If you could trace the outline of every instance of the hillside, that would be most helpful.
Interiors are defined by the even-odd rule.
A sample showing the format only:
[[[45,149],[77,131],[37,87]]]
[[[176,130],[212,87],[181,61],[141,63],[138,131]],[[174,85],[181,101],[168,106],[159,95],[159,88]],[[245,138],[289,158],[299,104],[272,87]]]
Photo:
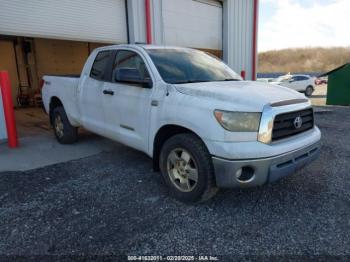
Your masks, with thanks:
[[[346,48],[336,47],[338,48],[305,48],[289,49],[268,51],[259,53],[258,64],[258,72],[262,73],[283,72],[324,72],[335,68],[345,63],[350,61],[350,47]]]

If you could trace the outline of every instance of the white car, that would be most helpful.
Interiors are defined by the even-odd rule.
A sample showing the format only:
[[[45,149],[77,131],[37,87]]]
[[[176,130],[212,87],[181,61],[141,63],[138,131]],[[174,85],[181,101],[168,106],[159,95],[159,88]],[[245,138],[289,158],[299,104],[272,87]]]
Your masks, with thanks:
[[[306,96],[309,97],[311,96],[315,89],[315,78],[308,75],[284,75],[286,76],[281,76],[277,78],[270,81],[271,84],[275,84],[290,88],[299,92],[305,93]]]
[[[44,76],[43,99],[45,109],[49,114],[57,140],[64,144],[76,142],[78,138],[78,127],[83,127],[93,132],[124,144],[145,153],[153,159],[154,170],[160,170],[171,193],[179,200],[189,202],[205,200],[213,196],[219,187],[250,187],[263,185],[293,173],[316,158],[320,150],[320,132],[314,123],[313,110],[309,100],[303,95],[290,89],[258,82],[242,81],[241,77],[221,61],[201,51],[185,48],[152,46],[146,45],[119,45],[95,49],[89,57],[79,78],[50,76]]]

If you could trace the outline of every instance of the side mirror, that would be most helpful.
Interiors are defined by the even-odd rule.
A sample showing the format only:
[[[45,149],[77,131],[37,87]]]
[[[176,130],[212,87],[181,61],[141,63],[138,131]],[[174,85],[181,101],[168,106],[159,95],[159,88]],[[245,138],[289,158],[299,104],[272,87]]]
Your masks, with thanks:
[[[131,68],[120,68],[115,71],[115,75],[114,77],[115,81],[119,82],[123,82],[128,83],[139,84],[143,86],[141,87],[148,88],[152,88],[153,84],[151,78],[142,78],[140,73],[137,69]]]

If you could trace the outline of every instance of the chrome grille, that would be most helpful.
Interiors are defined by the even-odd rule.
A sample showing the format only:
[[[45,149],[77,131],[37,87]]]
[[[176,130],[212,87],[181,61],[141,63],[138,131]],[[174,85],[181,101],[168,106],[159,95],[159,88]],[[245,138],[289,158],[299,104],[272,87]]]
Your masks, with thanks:
[[[304,132],[313,128],[314,124],[314,118],[313,109],[309,108],[304,110],[292,112],[285,113],[277,115],[274,120],[274,124],[272,134],[272,141],[274,141],[285,138]],[[301,117],[302,123],[299,127],[298,123],[295,124],[296,120],[301,120],[296,118]]]

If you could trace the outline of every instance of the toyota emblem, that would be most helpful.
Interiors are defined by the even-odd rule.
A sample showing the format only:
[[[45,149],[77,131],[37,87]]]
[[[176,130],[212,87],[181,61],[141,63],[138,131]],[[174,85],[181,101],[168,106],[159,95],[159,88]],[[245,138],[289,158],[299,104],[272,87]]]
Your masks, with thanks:
[[[303,123],[302,118],[299,116],[295,118],[293,124],[294,124],[294,128],[297,129],[301,128],[301,127]]]

